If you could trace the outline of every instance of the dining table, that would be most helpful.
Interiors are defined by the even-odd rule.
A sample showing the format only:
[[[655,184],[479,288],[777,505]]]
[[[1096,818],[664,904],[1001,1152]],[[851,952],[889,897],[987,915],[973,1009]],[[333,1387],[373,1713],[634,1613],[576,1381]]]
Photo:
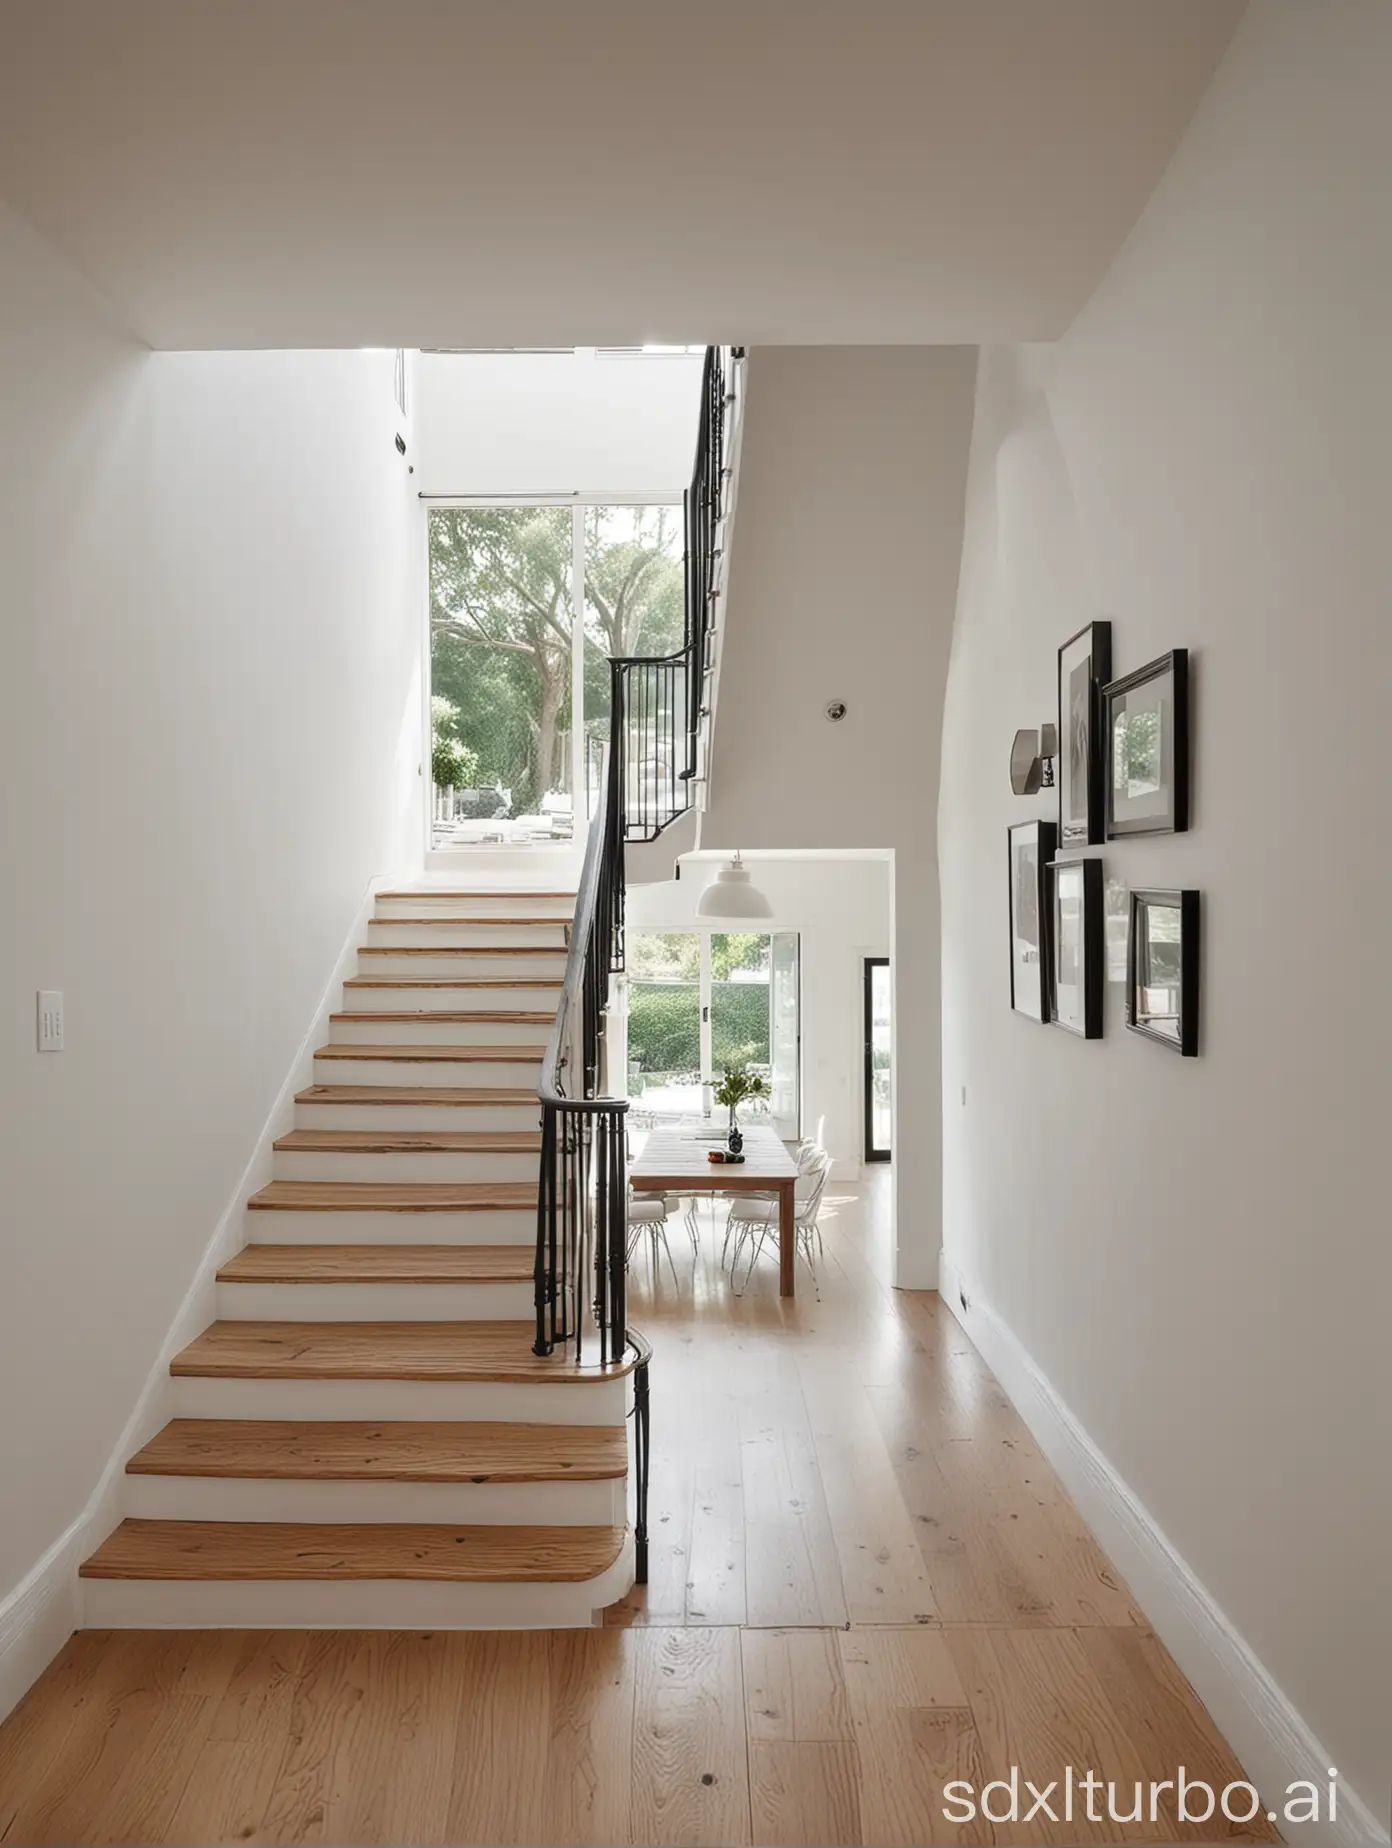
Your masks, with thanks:
[[[795,1189],[799,1171],[796,1163],[774,1129],[761,1124],[743,1128],[743,1162],[714,1162],[709,1159],[711,1149],[727,1149],[727,1135],[707,1129],[659,1124],[650,1131],[646,1141],[629,1168],[630,1185],[635,1193],[709,1194],[776,1194],[779,1206],[778,1233],[781,1296],[791,1298],[795,1293],[796,1218]]]

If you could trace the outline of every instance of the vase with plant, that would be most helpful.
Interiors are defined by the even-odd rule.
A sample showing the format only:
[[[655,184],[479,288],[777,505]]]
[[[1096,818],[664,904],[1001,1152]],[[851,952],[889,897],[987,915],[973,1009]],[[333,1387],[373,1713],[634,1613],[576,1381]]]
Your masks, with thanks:
[[[713,1093],[715,1103],[729,1108],[728,1143],[731,1153],[738,1154],[742,1150],[743,1137],[738,1125],[737,1113],[740,1103],[751,1098],[767,1099],[770,1090],[763,1077],[751,1071],[746,1064],[725,1066],[723,1078]]]

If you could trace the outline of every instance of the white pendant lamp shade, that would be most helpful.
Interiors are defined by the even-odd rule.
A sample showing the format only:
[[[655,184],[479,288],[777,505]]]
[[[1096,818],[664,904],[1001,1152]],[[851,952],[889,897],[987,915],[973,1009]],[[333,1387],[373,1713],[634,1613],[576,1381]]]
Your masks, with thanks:
[[[724,919],[769,918],[773,910],[766,897],[752,882],[737,851],[731,863],[721,868],[700,896],[696,908],[697,916]]]

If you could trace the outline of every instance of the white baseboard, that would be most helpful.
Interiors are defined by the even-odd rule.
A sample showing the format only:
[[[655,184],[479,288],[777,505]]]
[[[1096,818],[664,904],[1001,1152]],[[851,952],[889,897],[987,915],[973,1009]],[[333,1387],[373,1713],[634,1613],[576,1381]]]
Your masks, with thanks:
[[[1279,1809],[1287,1785],[1304,1778],[1325,1792],[1330,1764],[1336,1763],[1132,1490],[1098,1448],[1010,1329],[944,1251],[940,1263],[940,1294],[1012,1401],[1159,1636],[1197,1692],[1269,1808]],[[1389,1837],[1361,1797],[1341,1781],[1335,1821],[1295,1828],[1295,1839],[1346,1848],[1388,1843]]]
[[[79,1623],[77,1568],[83,1555],[75,1522],[0,1604],[0,1720],[12,1710],[66,1642]]]
[[[81,1561],[115,1528],[121,1517],[121,1490],[126,1461],[168,1421],[170,1413],[170,1360],[216,1316],[216,1269],[245,1242],[245,1199],[271,1179],[274,1140],[293,1126],[295,1093],[312,1082],[313,1050],[328,1039],[329,1014],[336,1010],[343,981],[356,971],[356,954],[379,889],[393,882],[387,875],[370,880],[289,1072],[264,1123],[253,1152],[213,1232],[130,1417],[86,1506],[28,1574],[0,1603],[0,1720],[13,1708],[84,1618],[83,1583],[76,1574]]]

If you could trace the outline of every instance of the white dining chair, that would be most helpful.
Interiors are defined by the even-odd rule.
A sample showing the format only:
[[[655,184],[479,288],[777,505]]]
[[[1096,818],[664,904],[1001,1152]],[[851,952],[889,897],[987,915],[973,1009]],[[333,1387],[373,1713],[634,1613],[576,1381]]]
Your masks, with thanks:
[[[777,1236],[779,1225],[779,1204],[777,1200],[752,1195],[732,1207],[731,1220],[736,1242],[730,1262],[732,1286],[740,1296],[747,1289],[752,1273],[771,1233]],[[794,1189],[795,1245],[811,1273],[816,1293],[820,1297],[817,1261],[824,1253],[817,1220],[832,1161],[824,1149],[808,1150],[807,1162]],[[747,1243],[752,1247],[742,1287],[735,1284],[741,1251]]]
[[[778,1194],[770,1192],[753,1192],[741,1197],[732,1197],[728,1208],[721,1261],[723,1267],[729,1260],[731,1240],[741,1222],[748,1223],[750,1218],[747,1208],[756,1206],[762,1209],[771,1206],[775,1209],[773,1217],[777,1219]],[[795,1156],[800,1179],[815,1175],[822,1161],[829,1160],[819,1141],[804,1137],[797,1146]],[[819,1121],[819,1126],[826,1120],[823,1116]]]
[[[667,1235],[668,1203],[666,1196],[629,1193],[627,1201],[627,1238],[626,1257],[630,1265],[634,1252],[646,1233],[650,1243],[651,1260],[655,1279],[659,1266],[659,1245],[666,1258],[675,1283],[679,1282]]]

